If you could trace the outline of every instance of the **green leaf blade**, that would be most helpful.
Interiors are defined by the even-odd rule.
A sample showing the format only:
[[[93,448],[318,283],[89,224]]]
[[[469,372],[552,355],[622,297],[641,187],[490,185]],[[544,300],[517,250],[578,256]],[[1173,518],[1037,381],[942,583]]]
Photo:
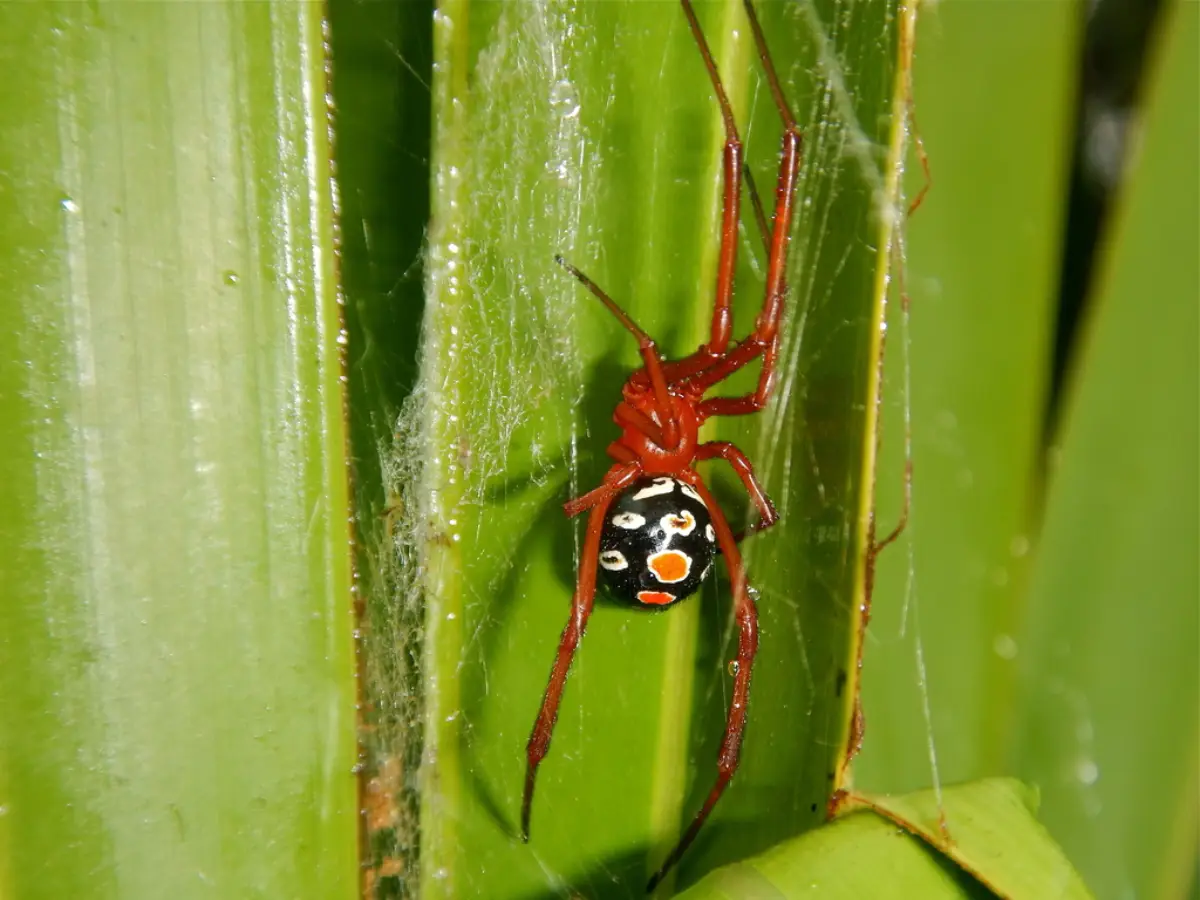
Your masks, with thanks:
[[[7,706],[0,746],[0,803],[4,808],[0,894],[27,897],[252,895],[346,897],[356,881],[353,677],[342,406],[320,14],[282,5],[7,7],[3,59],[37,73],[36,88],[7,107],[21,127],[8,133],[0,154],[21,206],[3,215],[6,322],[0,413],[13,436],[2,451],[5,559],[0,690]]]
[[[1077,874],[1034,816],[1037,803],[1036,792],[1010,779],[991,779],[951,787],[941,793],[929,790],[900,795],[858,795],[830,824],[783,843],[753,859],[718,870],[679,896],[688,900],[812,897],[998,897],[1007,898],[1047,897],[1082,900],[1092,897]],[[947,847],[940,823],[944,814],[949,825],[951,842]]]
[[[1176,2],[1165,9],[1156,53],[1145,82],[1144,118],[1130,157],[1128,181],[1110,225],[1091,319],[1085,326],[1056,445],[1043,540],[1031,589],[1030,617],[1021,657],[1022,710],[1013,757],[1018,773],[1042,785],[1046,821],[1101,896],[1179,896],[1195,873],[1196,789],[1200,743],[1200,687],[1197,683],[1200,579],[1195,560],[1200,540],[1200,379],[1196,353],[1200,284],[1195,262],[1200,230],[1194,199],[1199,193],[1200,125],[1197,121],[1200,21],[1196,5]]]
[[[954,3],[923,10],[917,40],[913,90],[915,124],[931,169],[930,190],[905,227],[904,285],[911,299],[911,321],[902,320],[898,303],[890,309],[879,481],[879,529],[884,534],[897,522],[902,508],[905,430],[912,431],[913,496],[908,528],[896,543],[880,555],[863,679],[866,738],[854,770],[859,788],[900,793],[929,785],[936,776],[947,784],[1004,773],[1004,755],[1015,711],[1013,648],[1019,636],[1040,511],[1042,445],[1073,129],[1080,18],[1072,4]],[[909,159],[908,188],[913,197],[926,183],[915,153]]]

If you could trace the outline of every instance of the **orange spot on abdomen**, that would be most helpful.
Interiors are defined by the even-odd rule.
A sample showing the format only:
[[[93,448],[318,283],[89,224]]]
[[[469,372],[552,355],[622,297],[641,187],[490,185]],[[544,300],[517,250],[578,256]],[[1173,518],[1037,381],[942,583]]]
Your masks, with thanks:
[[[646,591],[641,591],[637,593],[637,598],[641,603],[655,605],[665,605],[674,602],[676,598],[673,594],[664,592]]]
[[[690,559],[679,551],[668,550],[655,554],[649,558],[648,563],[649,568],[659,581],[672,583],[681,581],[687,577],[690,567]]]

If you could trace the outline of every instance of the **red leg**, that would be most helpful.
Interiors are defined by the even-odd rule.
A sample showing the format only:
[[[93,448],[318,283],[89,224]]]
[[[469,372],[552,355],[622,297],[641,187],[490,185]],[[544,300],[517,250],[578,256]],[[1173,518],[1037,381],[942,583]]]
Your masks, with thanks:
[[[664,373],[669,384],[675,384],[708,369],[724,357],[720,355],[713,356],[708,350],[708,345],[704,344],[696,352],[682,359],[664,363]]]
[[[770,247],[764,305],[757,318],[754,331],[731,351],[708,368],[685,379],[688,384],[703,392],[761,355],[766,354],[756,395],[764,404],[773,383],[777,336],[786,294],[786,267],[790,242],[790,231],[800,159],[801,135],[793,122],[783,136],[781,154],[782,158],[776,195],[777,201]]]
[[[721,239],[714,305],[709,341],[693,354],[681,360],[666,364],[664,372],[669,383],[692,376],[711,367],[727,351],[732,329],[731,306],[738,245],[738,223],[740,212],[740,193],[743,175],[748,173],[743,162],[743,148],[731,107],[709,47],[697,20],[690,0],[680,1],[713,86],[721,112],[726,139],[723,151],[723,187]],[[757,196],[751,188],[753,199],[757,202]]]
[[[662,361],[657,351],[655,342],[631,319],[627,313],[584,273],[564,260],[560,255],[554,259],[592,292],[637,339],[647,375],[654,391],[656,404],[662,424],[663,447],[669,449],[676,448],[679,440],[678,427],[673,406],[668,395],[667,384]]]
[[[782,312],[782,306],[786,291],[785,284],[792,216],[799,167],[802,136],[786,101],[751,0],[743,0],[748,19],[773,98],[784,125],[780,165],[776,193],[776,203],[766,284],[766,298],[763,310],[757,319],[754,337],[767,345],[775,339]]]
[[[688,849],[737,770],[746,716],[752,665],[757,649],[757,613],[755,604],[748,591],[741,557],[729,525],[713,497],[697,473],[687,470],[678,476],[692,485],[700,494],[710,511],[719,546],[727,565],[733,594],[734,614],[738,624],[739,636],[736,672],[731,703],[724,737],[718,759],[718,775],[715,785],[684,835],[649,882],[647,890],[651,892]]]
[[[753,331],[748,338],[710,367],[684,379],[688,385],[703,392],[759,356],[764,354],[763,367],[758,388],[753,396],[760,408],[765,402],[773,383],[777,348],[776,344],[786,291],[786,270],[802,140],[800,131],[784,98],[778,78],[768,52],[762,30],[750,0],[743,1],[772,95],[784,124],[780,166],[775,197],[776,201],[770,243],[764,302]]]
[[[710,342],[695,355],[715,358],[724,353],[729,343],[732,326],[731,304],[738,243],[737,229],[739,220],[743,146],[739,137],[730,102],[724,89],[714,60],[689,0],[681,0],[682,7],[710,78],[719,103],[726,137],[723,154],[723,205],[720,250]]]
[[[763,362],[758,385],[754,393],[738,397],[718,397],[702,401],[697,408],[698,420],[702,422],[715,415],[742,415],[756,413],[765,408],[774,385],[775,375],[775,367],[778,351],[778,332],[763,352]]]
[[[571,614],[563,631],[542,704],[527,745],[527,768],[521,815],[521,833],[523,841],[528,841],[532,800],[534,791],[537,769],[548,750],[568,672],[593,607],[600,540],[605,514],[613,498],[611,493],[593,506],[588,522]]]
[[[759,532],[770,527],[778,521],[778,515],[772,503],[757,479],[750,461],[733,443],[719,441],[702,444],[697,448],[696,460],[720,458],[729,463],[743,484],[759,512],[760,520],[747,530],[747,533]],[[738,539],[745,536],[744,532]]]
[[[619,463],[630,463],[638,461],[637,455],[618,440],[610,443],[606,450],[608,455]]]
[[[621,463],[610,468],[600,486],[585,494],[564,503],[564,512],[568,517],[572,517],[601,503],[606,504],[618,493],[635,480],[642,470],[639,462]]]
[[[697,352],[681,360],[664,363],[664,373],[669,384],[673,384],[708,369],[721,359],[720,355],[713,355],[710,351],[710,345],[702,345]],[[744,186],[751,200],[756,223],[765,251],[769,254],[771,247],[771,229],[767,221],[761,199],[756,188],[752,172],[747,164],[743,164],[742,174]],[[787,288],[785,283],[781,290],[786,294]]]

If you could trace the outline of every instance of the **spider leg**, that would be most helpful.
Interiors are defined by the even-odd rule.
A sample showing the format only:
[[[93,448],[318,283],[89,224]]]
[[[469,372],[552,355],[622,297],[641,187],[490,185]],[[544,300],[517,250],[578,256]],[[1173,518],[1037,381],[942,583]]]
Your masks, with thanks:
[[[781,151],[781,158],[776,193],[776,206],[773,222],[764,307],[758,318],[753,336],[765,344],[772,342],[776,335],[786,293],[785,278],[795,193],[798,177],[802,138],[799,128],[784,96],[777,73],[770,56],[762,29],[751,0],[742,0],[772,96],[784,126]]]
[[[637,339],[646,371],[654,391],[656,406],[663,423],[662,432],[665,448],[672,449],[678,445],[679,438],[678,423],[675,418],[675,411],[668,394],[663,364],[653,339],[636,324],[629,315],[594,282],[580,270],[564,260],[562,256],[555,255],[555,260],[597,297],[621,323]]]
[[[699,373],[711,367],[722,358],[720,354],[712,354],[709,344],[701,346],[698,351],[682,359],[664,364],[664,374],[669,384],[673,384]],[[743,182],[752,204],[756,225],[765,250],[769,255],[771,247],[771,229],[766,218],[763,205],[755,184],[753,176],[748,164],[743,164],[742,170]],[[786,284],[781,289],[785,295],[787,290]]]
[[[745,184],[751,200],[758,229],[765,251],[770,254],[772,230],[768,227],[763,205],[757,190],[753,176],[747,163],[744,174]],[[764,365],[773,373],[774,366],[777,353],[777,339],[764,351]],[[771,384],[769,379],[761,400],[753,411],[761,409],[765,404],[765,400],[771,389]],[[785,281],[780,286],[779,290],[782,295],[786,296],[788,289]],[[739,541],[748,532],[742,532],[738,537]],[[759,530],[752,527],[747,531]]]
[[[731,303],[738,244],[737,232],[739,216],[741,181],[743,169],[743,146],[738,133],[732,109],[707,42],[700,27],[690,0],[681,0],[682,7],[710,78],[720,107],[726,138],[723,153],[723,196],[720,251],[710,341],[694,356],[714,358],[724,353],[729,343],[732,327]]]
[[[701,495],[709,509],[720,549],[726,561],[733,593],[734,614],[739,632],[736,673],[725,733],[718,759],[718,774],[716,782],[700,810],[681,839],[648,883],[647,892],[652,891],[688,849],[737,770],[746,716],[752,665],[757,649],[757,610],[748,590],[743,563],[728,522],[697,472],[686,470],[677,476],[690,483]]]
[[[609,456],[618,462],[623,463],[631,463],[637,461],[637,457],[634,452],[617,439],[609,444],[606,450]]]
[[[547,753],[567,676],[593,607],[600,540],[605,515],[614,494],[610,493],[593,506],[588,522],[571,613],[563,631],[544,697],[527,745],[527,767],[521,815],[521,835],[524,842],[529,840],[531,808],[538,766]]]
[[[601,503],[607,503],[614,496],[635,480],[642,470],[639,462],[634,461],[620,463],[611,467],[607,473],[601,485],[585,494],[567,501],[563,506],[566,516],[572,517]]]
[[[740,415],[756,413],[765,408],[775,382],[775,365],[778,354],[778,331],[762,351],[763,361],[758,385],[753,393],[738,397],[717,397],[702,401],[697,408],[698,421],[703,422],[714,415]],[[737,347],[738,350],[749,345],[749,341]],[[740,368],[743,362],[734,367]]]
[[[761,27],[750,0],[743,0],[758,53],[766,74],[771,93],[784,125],[771,235],[763,306],[750,336],[707,368],[683,379],[688,387],[704,391],[760,356],[764,357],[758,388],[744,406],[746,412],[762,409],[773,385],[778,333],[786,291],[786,271],[796,188],[798,180],[802,141],[800,130],[784,98],[778,77],[770,58]],[[730,410],[719,414],[737,414]]]
[[[735,541],[739,542],[748,534],[755,533],[768,529],[777,522],[779,517],[771,501],[758,481],[751,462],[734,444],[722,441],[703,443],[697,447],[696,460],[720,458],[728,462],[743,484],[759,513],[760,519],[745,530],[735,536]]]

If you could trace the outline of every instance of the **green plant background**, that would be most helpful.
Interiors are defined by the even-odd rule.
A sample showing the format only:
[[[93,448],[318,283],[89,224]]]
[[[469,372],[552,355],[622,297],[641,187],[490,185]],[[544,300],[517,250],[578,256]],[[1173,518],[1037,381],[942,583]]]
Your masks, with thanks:
[[[430,4],[331,4],[327,34],[317,4],[0,4],[0,267],[6,324],[0,355],[0,536],[0,896],[354,896],[357,762],[377,779],[366,793],[376,896],[417,889],[425,896],[634,896],[708,786],[724,711],[730,636],[722,584],[664,616],[599,607],[572,676],[551,754],[542,768],[529,847],[513,840],[525,741],[569,600],[576,544],[558,504],[599,479],[617,384],[636,359],[629,339],[551,261],[562,251],[599,281],[675,354],[702,340],[713,274],[720,134],[704,75],[673,3],[509,4],[455,0],[434,16]],[[868,733],[854,775],[862,789],[901,790],[931,784],[931,735],[942,782],[1009,773],[1041,786],[1043,819],[1099,897],[1184,897],[1196,873],[1197,709],[1197,329],[1198,6],[1168,2],[1151,51],[1128,177],[1104,238],[1089,310],[1060,407],[1045,409],[1082,13],[1075,4],[945,2],[922,12],[913,97],[934,186],[895,248],[880,482],[880,529],[897,516],[906,411],[913,435],[914,503],[906,537],[881,557],[863,674]],[[747,547],[764,623],[742,772],[679,873],[679,886],[815,824],[845,732],[853,657],[853,575],[859,556],[876,275],[888,255],[873,174],[886,172],[898,54],[891,7],[763,4],[770,41],[807,138],[783,380],[770,413],[720,429],[758,461],[785,522]],[[758,80],[736,2],[700,8],[742,122],[759,189],[769,195],[778,126]],[[742,236],[738,331],[753,314],[762,253],[752,226]],[[338,193],[331,189],[325,42],[332,58]],[[713,480],[734,516],[743,499],[719,469]],[[362,613],[358,689],[351,637],[355,596]],[[355,750],[355,696],[364,699],[363,757]],[[912,316],[900,316],[900,271]]]
[[[4,325],[0,332],[0,536],[0,895],[6,898],[264,896],[353,896],[356,877],[355,698],[345,432],[320,8],[294,4],[11,4],[0,4],[0,295]]]

